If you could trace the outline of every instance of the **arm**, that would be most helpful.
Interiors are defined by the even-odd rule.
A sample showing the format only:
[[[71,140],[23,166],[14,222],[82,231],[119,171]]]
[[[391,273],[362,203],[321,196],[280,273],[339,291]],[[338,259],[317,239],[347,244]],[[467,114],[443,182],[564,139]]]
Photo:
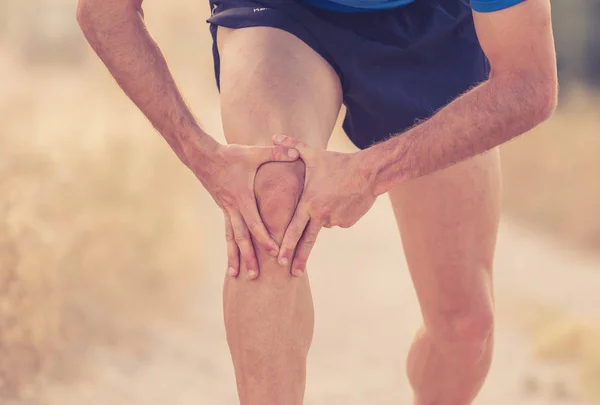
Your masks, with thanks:
[[[492,13],[473,13],[480,43],[490,62],[492,69],[490,79],[452,102],[428,120],[406,132],[361,152],[374,170],[374,185],[376,195],[382,194],[404,181],[431,173],[493,148],[531,129],[549,117],[555,109],[557,94],[556,60],[550,15],[550,0],[527,0],[513,7]]]
[[[293,275],[301,275],[321,227],[326,226],[350,227],[367,212],[375,201],[375,197],[406,181],[440,170],[497,146],[529,130],[549,117],[555,108],[557,92],[556,63],[550,16],[550,0],[527,0],[515,6],[491,13],[473,12],[479,40],[492,66],[491,78],[452,102],[428,120],[415,127],[384,142],[354,154],[346,154],[313,149],[296,139],[280,136],[274,138],[274,144],[297,149],[307,167],[304,190],[294,216],[287,229],[281,246],[280,263],[286,263],[293,256]]]
[[[190,137],[199,138],[201,147],[200,151],[201,158],[206,159],[217,145],[216,141],[208,135],[202,132],[191,112],[185,103],[170,73],[165,60],[159,48],[148,32],[143,19],[142,0],[80,0],[77,9],[77,19],[87,40],[126,94],[146,116],[154,127],[158,130],[181,160],[188,165],[182,148],[185,141]]]
[[[147,30],[143,19],[142,0],[78,0],[77,18],[87,40],[123,90],[161,134],[184,164],[190,168],[206,188],[224,212],[226,219],[228,250],[238,252],[237,247],[249,270],[259,271],[250,232],[262,247],[276,256],[279,247],[268,233],[259,215],[253,185],[255,173],[260,165],[269,161],[291,161],[297,159],[297,152],[280,147],[250,147],[238,145],[221,145],[201,129],[183,99],[169,71],[164,57]],[[236,274],[239,270],[239,260],[229,260],[230,272]]]

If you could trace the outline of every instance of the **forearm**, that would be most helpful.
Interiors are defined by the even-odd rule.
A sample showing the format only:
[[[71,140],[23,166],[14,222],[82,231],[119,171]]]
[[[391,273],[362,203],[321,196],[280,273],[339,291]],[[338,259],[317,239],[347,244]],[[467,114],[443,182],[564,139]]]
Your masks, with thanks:
[[[445,168],[495,147],[531,129],[549,117],[555,106],[556,90],[552,85],[533,74],[493,78],[466,93],[452,102],[428,120],[411,129],[365,151],[365,158],[374,169],[374,179],[375,191],[378,195],[388,191],[398,184]]]
[[[159,48],[144,25],[141,0],[135,2],[120,0],[80,0],[77,13],[78,20],[87,40],[123,90],[162,135],[182,161],[187,164],[182,145],[190,136],[207,138],[202,140],[209,150],[217,142],[202,132],[180,93],[170,73],[165,60]]]

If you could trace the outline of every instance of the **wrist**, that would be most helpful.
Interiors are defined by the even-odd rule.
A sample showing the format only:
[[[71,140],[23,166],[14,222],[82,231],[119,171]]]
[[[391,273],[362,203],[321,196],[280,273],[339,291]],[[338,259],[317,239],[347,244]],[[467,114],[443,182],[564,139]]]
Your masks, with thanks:
[[[196,125],[195,127],[187,128],[177,131],[174,135],[185,152],[187,154],[192,154],[197,158],[203,158],[211,155],[221,146],[218,142]]]
[[[387,191],[383,190],[380,183],[380,177],[379,175],[381,166],[380,163],[380,157],[378,151],[371,147],[353,154],[357,166],[360,172],[360,176],[365,179],[372,194],[377,197]]]
[[[361,160],[365,166],[369,168],[371,179],[371,186],[375,195],[378,196],[388,192],[399,184],[407,180],[407,178],[401,169],[402,164],[406,150],[404,146],[400,145],[396,142],[387,141],[373,146],[361,151]]]
[[[222,145],[198,127],[188,130],[182,131],[177,134],[177,139],[183,153],[184,157],[187,162],[186,164],[196,175],[203,178],[213,171],[212,167],[214,166],[215,158],[219,151]]]

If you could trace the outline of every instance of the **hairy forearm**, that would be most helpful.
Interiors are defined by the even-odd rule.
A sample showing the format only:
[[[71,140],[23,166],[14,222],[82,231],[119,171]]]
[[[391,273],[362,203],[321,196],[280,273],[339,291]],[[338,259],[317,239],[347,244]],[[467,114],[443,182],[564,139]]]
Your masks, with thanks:
[[[442,109],[428,120],[403,133],[389,139],[364,151],[366,159],[374,169],[375,192],[381,195],[401,183],[443,169],[461,161],[489,150],[531,129],[549,117],[555,107],[556,91],[553,79],[549,82],[533,74],[493,78],[464,94]]]
[[[181,160],[187,164],[182,144],[191,136],[207,138],[202,141],[208,148],[217,142],[202,132],[177,87],[160,50],[146,28],[141,7],[141,0],[135,2],[122,0],[80,0],[77,12],[78,20],[86,38],[94,50],[123,90],[162,135]]]

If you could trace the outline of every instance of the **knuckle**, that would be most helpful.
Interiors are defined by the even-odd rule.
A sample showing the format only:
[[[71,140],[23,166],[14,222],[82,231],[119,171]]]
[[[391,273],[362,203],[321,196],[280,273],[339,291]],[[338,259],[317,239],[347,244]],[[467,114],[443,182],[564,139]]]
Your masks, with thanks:
[[[330,213],[329,213],[325,211],[317,211],[314,216],[318,222],[327,224],[331,224],[332,222],[330,218]]]
[[[294,262],[293,268],[305,269],[307,262],[306,258],[302,257],[297,257],[295,261]]]
[[[222,187],[216,191],[215,198],[222,209],[226,212],[227,208],[235,203],[237,198],[237,194],[233,193],[231,188],[227,187],[228,188]]]
[[[261,227],[259,222],[257,221],[248,221],[247,224],[248,229],[252,232],[256,232],[256,231],[260,230]]]
[[[331,216],[333,211],[329,205],[313,199],[309,201],[308,205],[308,209],[312,212],[311,216],[318,220],[328,222]]]
[[[242,251],[242,255],[244,262],[248,265],[252,265],[255,259],[254,253],[252,250],[248,249],[244,249],[243,253]]]
[[[302,244],[307,247],[312,247],[316,242],[316,235],[308,235],[304,237],[302,241]]]
[[[247,233],[243,233],[234,236],[234,240],[238,243],[244,243],[248,241],[249,241],[249,236]]]
[[[273,160],[277,160],[281,158],[282,156],[282,152],[281,154],[282,148],[280,147],[271,147],[270,149],[269,147],[270,159]]]
[[[289,225],[289,230],[292,234],[297,236],[302,234],[304,232],[304,228],[298,223],[293,223]]]
[[[356,222],[359,220],[357,219],[353,220],[350,220],[342,221],[341,220],[338,226],[342,228],[349,228],[356,224]]]
[[[237,194],[233,198],[238,206],[247,206],[254,202],[254,195],[251,190],[247,189],[242,191]]]
[[[270,250],[272,249],[271,240],[267,238],[261,240],[260,245],[266,250]]]

